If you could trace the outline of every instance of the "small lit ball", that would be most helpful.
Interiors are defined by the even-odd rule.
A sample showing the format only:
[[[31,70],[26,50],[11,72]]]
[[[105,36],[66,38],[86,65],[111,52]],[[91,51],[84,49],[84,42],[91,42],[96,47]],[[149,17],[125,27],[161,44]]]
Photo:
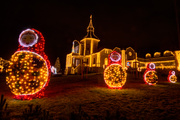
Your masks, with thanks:
[[[144,80],[147,84],[151,85],[155,85],[158,81],[158,77],[156,71],[152,70],[149,70],[145,72],[144,75]]]
[[[127,74],[124,68],[119,64],[112,64],[110,65],[105,69],[104,74],[104,79],[106,84],[111,88],[120,88],[125,84],[126,80]]]
[[[177,82],[177,78],[176,75],[172,75],[169,77],[169,81],[172,83],[176,83]]]
[[[43,57],[33,52],[27,51],[16,51],[12,56],[10,60],[10,63],[7,70],[6,71],[7,75],[6,76],[6,81],[13,94],[18,95],[31,95],[35,94],[43,89],[46,84],[48,80],[48,73],[49,75],[48,68],[46,62]]]
[[[168,81],[172,83],[176,83],[177,82],[177,78],[175,74],[175,71],[170,71],[168,77]]]

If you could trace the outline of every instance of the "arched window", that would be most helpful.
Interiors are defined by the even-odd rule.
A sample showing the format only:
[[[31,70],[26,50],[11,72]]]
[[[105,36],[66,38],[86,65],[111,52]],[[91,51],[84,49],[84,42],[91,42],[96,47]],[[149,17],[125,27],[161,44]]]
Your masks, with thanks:
[[[75,53],[79,53],[79,42],[76,40],[74,40],[72,46],[72,52]]]
[[[108,58],[105,58],[104,60],[104,64],[107,65],[108,65]]]

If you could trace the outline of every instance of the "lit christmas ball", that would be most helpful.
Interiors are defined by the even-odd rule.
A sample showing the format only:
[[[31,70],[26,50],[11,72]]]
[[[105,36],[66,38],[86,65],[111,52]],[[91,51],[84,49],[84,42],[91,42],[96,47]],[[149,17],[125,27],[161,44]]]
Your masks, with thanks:
[[[10,63],[7,70],[5,71],[7,72],[6,81],[12,93],[19,96],[28,95],[33,95],[37,93],[42,90],[47,83],[48,79],[49,72],[48,69],[47,64],[43,57],[42,57],[38,54],[34,52],[26,51],[16,51],[12,56],[10,60]]]
[[[177,82],[177,78],[175,74],[175,71],[170,71],[168,77],[168,81],[172,83],[176,83]]]
[[[155,85],[158,81],[158,79],[157,72],[154,70],[147,70],[144,74],[144,80],[147,84],[151,85]]]
[[[169,77],[169,81],[172,83],[176,83],[177,82],[177,78],[176,75],[172,75]]]
[[[125,84],[126,80],[127,74],[124,68],[119,64],[113,63],[115,64],[111,64],[105,69],[104,74],[104,79],[106,84],[111,88],[120,88]]]

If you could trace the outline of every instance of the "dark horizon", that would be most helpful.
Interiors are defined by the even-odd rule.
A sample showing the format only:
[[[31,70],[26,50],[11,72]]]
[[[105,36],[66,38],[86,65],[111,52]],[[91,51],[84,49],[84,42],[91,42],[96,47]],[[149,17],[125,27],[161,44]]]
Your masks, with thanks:
[[[105,2],[101,3],[95,2],[88,3],[68,2],[70,3],[55,1],[46,1],[42,2],[32,1],[27,3],[25,2],[15,2],[11,3],[6,1],[3,3],[1,8],[3,12],[1,15],[2,21],[2,26],[1,39],[2,43],[0,47],[0,57],[6,59],[10,59],[11,55],[18,49],[18,37],[22,30],[29,28],[34,28],[40,31],[43,35],[46,41],[45,44],[45,52],[48,56],[52,66],[58,56],[60,59],[62,69],[65,67],[65,63],[66,55],[71,52],[72,42],[75,39],[79,41],[86,35],[86,29],[89,23],[89,18],[92,13],[93,24],[95,29],[95,35],[100,39],[99,48],[108,48],[113,49],[114,47],[118,47],[122,49],[126,49],[127,47],[131,47],[138,53],[138,57],[145,57],[145,53],[151,53],[153,57],[153,52],[161,52],[161,56],[165,50],[169,50],[173,51],[179,49],[179,44],[178,39],[176,17],[174,4],[174,0],[158,0],[151,0],[147,1],[124,1],[119,4],[119,1],[115,2]],[[177,6],[178,13],[180,13],[180,11]],[[180,3],[178,1],[177,5],[178,7]]]

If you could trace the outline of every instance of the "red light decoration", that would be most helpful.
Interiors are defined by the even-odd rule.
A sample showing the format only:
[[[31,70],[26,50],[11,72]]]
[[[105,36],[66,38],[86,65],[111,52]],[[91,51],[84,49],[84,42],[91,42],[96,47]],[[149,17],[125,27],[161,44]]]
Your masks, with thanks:
[[[114,51],[110,53],[108,57],[109,59],[109,64],[105,70],[104,71],[104,78],[105,82],[109,88],[118,88],[116,89],[122,88],[123,84],[124,85],[126,81],[127,74],[124,68],[122,67],[121,62],[121,56],[118,52]]]
[[[14,99],[30,100],[34,98],[40,98],[44,95],[44,91],[46,87],[47,87],[50,80],[51,72],[50,66],[51,66],[47,56],[44,52],[45,39],[44,38],[42,34],[42,33],[35,29],[27,29],[23,31],[22,31],[19,37],[19,44],[20,44],[17,51],[13,54],[10,60],[10,63],[7,70],[6,71],[7,75],[6,76],[6,81],[11,91],[15,96]]]
[[[120,53],[119,53],[115,51],[112,52],[108,55],[109,65],[113,63],[121,64],[121,57]]]
[[[144,76],[144,80],[147,84],[151,85],[155,85],[158,81],[157,82],[158,78],[157,73],[155,70],[155,64],[153,63],[149,63],[147,66],[147,68],[145,72],[144,71],[144,75],[143,78]]]
[[[170,70],[169,73],[168,78],[167,76],[168,81],[172,83],[176,83],[177,82],[177,78],[175,74],[175,71]]]

